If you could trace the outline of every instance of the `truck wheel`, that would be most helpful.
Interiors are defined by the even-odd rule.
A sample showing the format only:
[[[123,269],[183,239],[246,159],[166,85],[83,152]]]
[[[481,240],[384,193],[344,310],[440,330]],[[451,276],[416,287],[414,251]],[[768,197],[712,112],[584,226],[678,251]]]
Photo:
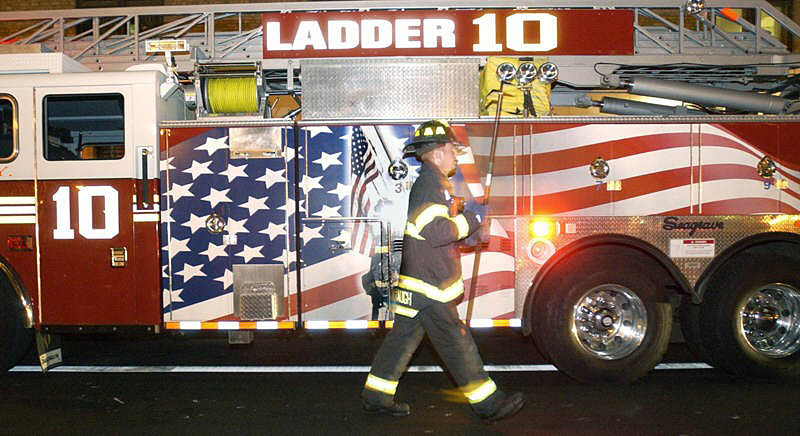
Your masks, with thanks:
[[[731,374],[772,377],[795,377],[800,375],[800,271],[792,259],[776,255],[771,257],[761,256],[740,257],[731,261],[710,283],[701,308],[701,325],[704,331],[704,345],[710,352],[713,365]]]
[[[667,347],[671,330],[671,305],[660,297],[656,279],[660,270],[647,267],[641,256],[604,254],[581,257],[577,260],[569,261],[554,270],[552,280],[546,280],[535,300],[533,327],[538,345],[559,369],[579,381],[590,383],[629,382],[644,376],[662,359]]]
[[[27,352],[31,345],[33,333],[31,329],[24,327],[25,312],[22,305],[5,277],[0,277],[0,372],[4,372],[16,365],[19,361]]]

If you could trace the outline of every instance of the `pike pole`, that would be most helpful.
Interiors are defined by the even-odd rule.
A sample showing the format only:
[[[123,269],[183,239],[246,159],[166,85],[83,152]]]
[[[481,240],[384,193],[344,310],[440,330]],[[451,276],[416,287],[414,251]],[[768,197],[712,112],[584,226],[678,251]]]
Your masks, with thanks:
[[[493,168],[496,152],[497,141],[504,90],[505,83],[512,78],[516,72],[514,65],[507,63],[503,63],[497,68],[497,73],[500,84],[499,94],[494,122],[489,158],[486,175],[484,183],[484,204],[488,212],[488,208],[490,197]],[[480,262],[482,243],[480,236],[476,245],[474,261],[468,296],[468,302],[466,318],[466,325],[469,326],[471,321],[474,307]],[[490,232],[488,213],[478,231],[482,231]]]

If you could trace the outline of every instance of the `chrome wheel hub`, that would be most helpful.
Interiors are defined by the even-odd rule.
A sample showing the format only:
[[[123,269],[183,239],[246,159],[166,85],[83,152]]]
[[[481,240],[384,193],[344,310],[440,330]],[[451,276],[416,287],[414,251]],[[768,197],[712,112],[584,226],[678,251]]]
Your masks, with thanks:
[[[739,333],[747,342],[749,346],[759,353],[774,358],[782,358],[793,354],[800,349],[800,290],[785,284],[774,283],[762,287],[754,291],[743,300],[737,310],[738,325]]]
[[[623,358],[631,354],[639,347],[645,336],[647,325],[646,311],[643,301],[632,291],[626,287],[614,284],[604,284],[590,290],[580,298],[574,306],[572,332],[584,350],[604,360],[614,360]]]

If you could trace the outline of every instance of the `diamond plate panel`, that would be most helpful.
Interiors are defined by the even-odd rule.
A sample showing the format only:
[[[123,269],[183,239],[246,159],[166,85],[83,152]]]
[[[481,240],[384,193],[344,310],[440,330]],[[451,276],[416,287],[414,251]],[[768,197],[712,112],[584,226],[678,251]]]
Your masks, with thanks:
[[[798,233],[796,222],[800,224],[800,217],[795,215],[773,215],[739,216],[695,216],[587,217],[546,217],[542,216],[518,218],[516,231],[517,239],[516,255],[517,267],[515,282],[515,309],[518,316],[523,313],[524,298],[541,266],[536,262],[531,250],[536,249],[538,253],[545,253],[542,258],[546,257],[571,243],[591,235],[608,234],[618,234],[630,236],[648,242],[669,257],[686,278],[690,285],[694,286],[702,273],[714,258],[739,241],[747,237],[766,232],[785,232]],[[690,240],[713,240],[713,257],[672,257],[670,251],[671,240]],[[540,240],[541,244],[529,236],[528,227],[532,220],[544,220],[557,222],[558,234],[550,240],[552,253],[546,253],[546,241]],[[668,217],[673,226],[665,225]]]
[[[282,314],[283,288],[283,265],[243,265],[233,265],[234,305],[234,315],[243,320],[259,320],[274,319]]]
[[[301,62],[301,69],[303,88],[303,120],[341,118],[376,119],[473,117],[478,115],[478,92],[479,60],[475,58],[387,58],[383,59],[356,59],[306,60]]]

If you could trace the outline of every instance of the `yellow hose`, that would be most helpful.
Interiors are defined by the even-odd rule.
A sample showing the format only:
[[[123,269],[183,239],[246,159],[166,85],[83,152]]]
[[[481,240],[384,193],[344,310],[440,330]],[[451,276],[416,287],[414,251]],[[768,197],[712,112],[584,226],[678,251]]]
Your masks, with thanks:
[[[258,95],[256,89],[256,79],[253,77],[243,77],[241,78],[213,78],[206,81],[207,98],[212,113],[251,113],[258,112]]]

